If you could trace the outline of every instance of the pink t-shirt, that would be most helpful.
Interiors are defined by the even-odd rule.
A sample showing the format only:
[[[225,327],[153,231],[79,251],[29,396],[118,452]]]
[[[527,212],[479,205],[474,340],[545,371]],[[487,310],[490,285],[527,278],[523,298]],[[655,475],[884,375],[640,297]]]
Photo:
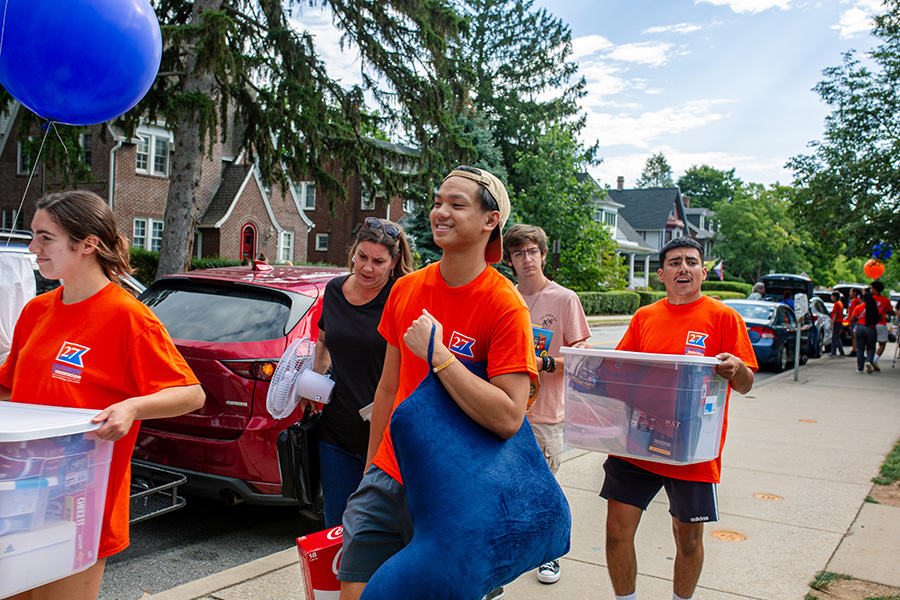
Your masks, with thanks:
[[[554,282],[550,282],[543,290],[535,294],[523,297],[530,311],[533,327],[551,331],[552,336],[546,349],[549,355],[557,358],[561,356],[560,350],[561,346],[570,346],[591,336],[590,331],[583,309],[576,293]],[[562,423],[565,418],[564,389],[564,369],[559,364],[555,373],[540,372],[540,388],[528,418],[531,423]]]

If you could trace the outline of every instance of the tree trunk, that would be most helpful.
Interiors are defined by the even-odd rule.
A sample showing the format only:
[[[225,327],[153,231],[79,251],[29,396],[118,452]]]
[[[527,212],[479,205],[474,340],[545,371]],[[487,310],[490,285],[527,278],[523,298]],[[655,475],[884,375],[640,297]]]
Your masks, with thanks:
[[[170,169],[170,181],[164,218],[165,225],[156,277],[187,270],[190,264],[195,226],[201,214],[199,191],[202,172],[203,152],[201,138],[199,109],[181,112],[175,122],[166,124],[174,133],[174,147]],[[181,93],[188,94],[199,92],[208,97],[212,94],[215,82],[213,74],[196,63],[197,49],[192,45],[185,59],[185,74],[182,80]],[[221,10],[223,0],[195,0],[191,22],[199,26],[201,13],[206,10]]]

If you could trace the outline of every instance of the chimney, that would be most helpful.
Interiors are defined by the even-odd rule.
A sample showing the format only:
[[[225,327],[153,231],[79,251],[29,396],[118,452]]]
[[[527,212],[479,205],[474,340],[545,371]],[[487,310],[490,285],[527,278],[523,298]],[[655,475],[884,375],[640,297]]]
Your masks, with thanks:
[[[624,176],[618,176],[617,179],[617,191],[623,191],[624,187]]]
[[[690,208],[690,198],[687,196],[682,196],[683,206],[686,208]]]

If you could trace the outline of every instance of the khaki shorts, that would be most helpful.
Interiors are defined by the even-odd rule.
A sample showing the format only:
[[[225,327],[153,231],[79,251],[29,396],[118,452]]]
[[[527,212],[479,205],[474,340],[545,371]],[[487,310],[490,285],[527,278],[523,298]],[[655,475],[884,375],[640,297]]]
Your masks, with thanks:
[[[544,424],[546,423],[531,423],[532,430],[552,473],[555,475],[560,465],[562,452],[564,447],[564,423]]]

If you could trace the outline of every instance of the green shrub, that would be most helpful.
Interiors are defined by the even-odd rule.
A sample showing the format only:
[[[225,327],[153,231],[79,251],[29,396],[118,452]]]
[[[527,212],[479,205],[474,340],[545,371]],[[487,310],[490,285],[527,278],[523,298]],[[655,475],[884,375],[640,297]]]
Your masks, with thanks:
[[[130,251],[130,264],[134,271],[133,276],[144,285],[148,286],[154,282],[159,260],[159,253],[155,251],[151,251],[140,248],[132,248]]]
[[[638,293],[630,291],[619,290],[604,292],[577,292],[586,315],[617,314],[632,314],[636,311],[640,304],[640,297]]]
[[[703,282],[701,288],[703,292],[721,291],[722,292],[738,292],[743,294],[742,298],[746,298],[752,291],[752,285],[747,283],[735,281],[722,281],[708,280]]]
[[[642,307],[653,303],[667,296],[667,293],[664,291],[654,291],[636,290],[636,292],[640,297],[640,302],[639,306]]]
[[[191,261],[190,270],[206,269],[240,265],[242,261],[215,256],[206,258],[194,259]]]
[[[738,299],[746,299],[747,294],[741,292],[731,291],[717,291],[701,290],[701,294],[708,296],[716,296],[719,300]]]

